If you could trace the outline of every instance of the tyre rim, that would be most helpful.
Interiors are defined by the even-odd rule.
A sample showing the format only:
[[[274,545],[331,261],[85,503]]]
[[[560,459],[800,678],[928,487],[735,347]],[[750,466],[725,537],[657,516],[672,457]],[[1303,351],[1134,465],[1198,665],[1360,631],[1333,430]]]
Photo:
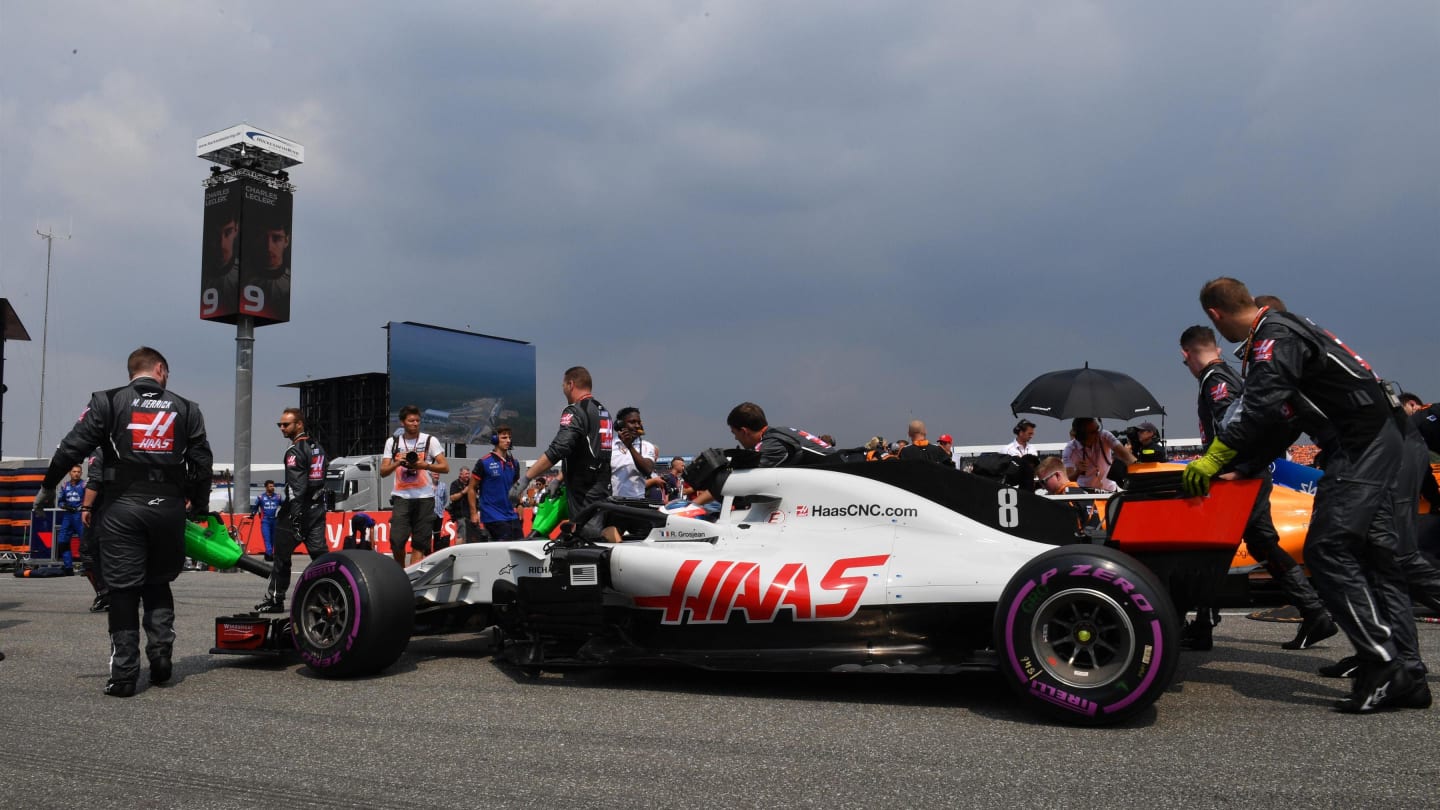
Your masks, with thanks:
[[[1032,642],[1040,664],[1050,676],[1067,685],[1077,687],[1099,687],[1113,682],[1124,674],[1137,646],[1133,626],[1123,607],[1107,594],[1088,589],[1064,591],[1048,598],[1036,612],[1032,628]]]
[[[323,649],[331,647],[338,643],[348,631],[351,614],[351,607],[348,595],[336,582],[321,579],[308,591],[300,608],[300,617],[302,632],[315,647]]]

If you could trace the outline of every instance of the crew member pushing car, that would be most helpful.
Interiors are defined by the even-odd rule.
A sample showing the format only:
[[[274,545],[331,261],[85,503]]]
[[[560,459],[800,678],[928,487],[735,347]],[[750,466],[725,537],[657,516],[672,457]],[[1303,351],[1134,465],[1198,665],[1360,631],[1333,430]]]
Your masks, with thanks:
[[[1261,487],[1242,535],[1251,555],[1263,565],[1288,598],[1301,612],[1303,620],[1294,639],[1281,645],[1286,649],[1305,649],[1322,639],[1335,635],[1337,629],[1316,592],[1295,560],[1281,545],[1270,511],[1270,495],[1273,488],[1269,462],[1282,451],[1272,442],[1265,451],[1228,463],[1218,476],[1222,478],[1253,478],[1261,481]],[[1219,435],[1226,413],[1241,397],[1245,385],[1239,375],[1222,357],[1213,331],[1208,327],[1197,325],[1185,329],[1179,340],[1184,364],[1198,381],[1197,410],[1203,445],[1207,446]],[[1215,621],[1209,607],[1199,607],[1194,622],[1186,623],[1180,644],[1190,649],[1207,650],[1213,646],[1212,631]],[[1293,440],[1296,430],[1292,427],[1280,433],[1285,447]]]
[[[1291,313],[1258,307],[1242,281],[1221,277],[1204,285],[1199,301],[1216,328],[1226,339],[1240,343],[1245,390],[1243,408],[1210,445],[1204,456],[1185,467],[1184,482],[1189,492],[1206,493],[1210,482],[1227,464],[1264,446],[1272,433],[1292,425],[1317,439],[1326,458],[1326,473],[1319,481],[1306,543],[1306,559],[1317,589],[1334,619],[1354,645],[1359,665],[1350,697],[1336,704],[1340,711],[1360,714],[1393,707],[1427,708],[1431,701],[1428,686],[1402,662],[1402,648],[1419,662],[1411,604],[1398,563],[1393,501],[1402,448],[1399,405],[1365,361],[1333,335]]]

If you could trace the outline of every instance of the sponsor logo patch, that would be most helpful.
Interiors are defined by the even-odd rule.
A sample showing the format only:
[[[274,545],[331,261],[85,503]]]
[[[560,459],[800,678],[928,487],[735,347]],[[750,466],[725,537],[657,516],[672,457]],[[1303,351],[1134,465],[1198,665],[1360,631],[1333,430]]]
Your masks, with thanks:
[[[918,509],[909,507],[891,507],[878,504],[846,504],[844,505],[796,505],[795,512],[797,518],[802,517],[918,517]]]
[[[566,412],[562,414],[560,421],[560,427],[567,427],[571,425],[573,417],[572,413]]]
[[[1275,339],[1267,339],[1256,343],[1253,348],[1252,353],[1252,359],[1256,362],[1265,362],[1273,360]]]
[[[1210,395],[1213,401],[1220,402],[1225,400],[1229,396],[1230,390],[1227,382],[1222,381],[1214,386],[1210,390]]]
[[[171,412],[148,413],[140,411],[132,411],[131,421],[127,426],[132,435],[132,450],[139,452],[149,452],[156,453],[173,451],[175,441],[175,424],[178,414]]]
[[[856,613],[867,585],[881,576],[882,571],[864,570],[881,568],[888,560],[889,554],[837,559],[817,581],[804,563],[784,563],[772,574],[755,562],[686,560],[678,569],[668,594],[635,597],[635,607],[662,611],[661,624],[724,624],[737,610],[748,623],[769,623],[786,614],[794,621],[828,621],[848,619]]]

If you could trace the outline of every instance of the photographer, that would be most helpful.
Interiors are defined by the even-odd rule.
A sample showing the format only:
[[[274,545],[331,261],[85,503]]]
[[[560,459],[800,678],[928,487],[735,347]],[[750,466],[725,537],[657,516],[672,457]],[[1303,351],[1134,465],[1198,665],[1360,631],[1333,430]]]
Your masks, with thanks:
[[[440,444],[434,437],[420,432],[421,412],[417,406],[405,405],[399,411],[402,428],[386,442],[380,466],[380,475],[385,478],[395,473],[395,482],[391,499],[392,513],[390,538],[392,554],[397,563],[406,566],[406,541],[412,545],[409,561],[411,565],[429,553],[434,519],[434,488],[429,473],[448,474],[449,467]]]
[[[1154,423],[1148,421],[1126,429],[1126,435],[1129,441],[1131,451],[1135,456],[1138,463],[1168,462],[1168,454],[1160,438],[1160,433]]]

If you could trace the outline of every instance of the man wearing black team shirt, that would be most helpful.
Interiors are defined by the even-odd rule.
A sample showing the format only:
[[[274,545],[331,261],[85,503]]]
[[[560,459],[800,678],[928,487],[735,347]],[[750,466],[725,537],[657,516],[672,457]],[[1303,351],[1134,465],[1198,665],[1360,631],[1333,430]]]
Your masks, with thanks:
[[[1242,535],[1252,556],[1262,563],[1292,604],[1296,605],[1304,619],[1294,639],[1282,645],[1285,649],[1305,649],[1317,641],[1335,635],[1337,629],[1304,572],[1290,554],[1281,547],[1270,511],[1270,494],[1273,487],[1269,464],[1282,450],[1272,445],[1267,451],[1256,454],[1249,459],[1230,463],[1220,474],[1221,478],[1253,478],[1261,480],[1261,489]],[[1179,336],[1183,362],[1199,382],[1197,409],[1202,442],[1206,447],[1219,434],[1227,411],[1241,398],[1243,383],[1238,374],[1222,358],[1214,333],[1209,327],[1196,325],[1188,328]],[[1185,624],[1180,645],[1197,650],[1211,649],[1214,620],[1208,608],[1198,608],[1196,621]],[[1286,430],[1284,442],[1288,447],[1291,431]]]
[[[151,684],[163,684],[171,678],[174,638],[174,599],[169,585],[183,569],[186,499],[194,512],[207,509],[213,461],[200,408],[167,388],[169,365],[159,351],[143,346],[130,354],[127,363],[130,380],[126,386],[94,393],[85,412],[63,440],[52,459],[35,502],[37,510],[53,505],[56,485],[69,470],[98,448],[103,458],[105,510],[100,520],[101,548],[109,591],[110,674],[103,693],[118,697],[134,696],[140,668],[141,603]]]
[[[567,495],[567,508],[571,519],[577,518],[582,510],[594,503],[608,499],[611,491],[610,459],[613,446],[613,432],[610,413],[592,394],[592,376],[585,367],[576,366],[566,370],[562,379],[562,390],[569,404],[562,412],[558,431],[543,455],[520,476],[510,490],[511,504],[518,504],[530,484],[557,463],[562,463]],[[583,529],[588,533],[598,534],[600,516],[596,515]]]
[[[1243,405],[1209,446],[1203,457],[1187,465],[1182,478],[1187,490],[1197,495],[1208,491],[1209,481],[1233,461],[1253,454],[1289,427],[1316,437],[1327,457],[1326,475],[1319,481],[1306,543],[1306,560],[1317,590],[1334,620],[1352,641],[1359,662],[1351,695],[1335,707],[1346,713],[1366,713],[1388,708],[1428,708],[1431,700],[1419,656],[1409,595],[1398,562],[1393,500],[1403,447],[1398,400],[1394,400],[1368,364],[1338,338],[1294,314],[1258,307],[1243,283],[1233,278],[1219,278],[1205,284],[1199,296],[1202,308],[1225,339],[1242,343]]]
[[[254,608],[259,612],[284,612],[284,600],[290,584],[293,558],[297,545],[303,543],[312,561],[326,552],[324,488],[327,461],[324,449],[307,435],[302,412],[294,407],[284,409],[277,426],[292,443],[284,455],[285,479],[285,497],[276,518],[276,529],[273,539],[273,567],[263,601]]]

